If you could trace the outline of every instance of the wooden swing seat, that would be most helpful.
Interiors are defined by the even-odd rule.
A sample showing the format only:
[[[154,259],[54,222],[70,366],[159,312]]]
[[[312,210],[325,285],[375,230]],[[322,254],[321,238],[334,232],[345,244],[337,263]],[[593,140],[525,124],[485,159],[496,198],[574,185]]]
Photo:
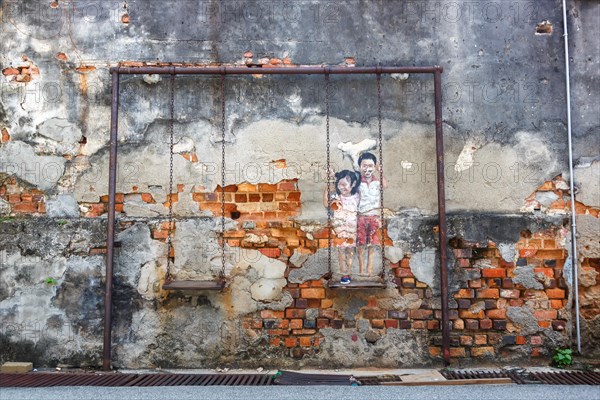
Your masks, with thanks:
[[[343,284],[338,280],[329,279],[328,284],[329,289],[345,289],[349,290],[356,289],[384,289],[387,287],[385,282],[379,279],[367,280],[361,281],[355,280],[347,284]]]
[[[162,286],[163,290],[181,290],[204,291],[206,290],[211,291],[221,291],[225,286],[225,279],[217,279],[215,280],[174,280],[169,282],[165,282]]]

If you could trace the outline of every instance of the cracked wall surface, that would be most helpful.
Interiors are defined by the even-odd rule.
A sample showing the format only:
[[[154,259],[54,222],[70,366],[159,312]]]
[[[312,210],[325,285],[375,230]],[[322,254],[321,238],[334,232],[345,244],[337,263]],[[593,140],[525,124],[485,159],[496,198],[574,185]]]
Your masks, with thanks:
[[[0,128],[0,360],[34,360],[37,365],[97,366],[101,364],[111,88],[108,67],[149,65],[244,66],[257,69],[255,75],[226,77],[224,142],[221,136],[220,76],[177,76],[174,82],[173,188],[169,188],[169,76],[122,75],[120,93],[116,210],[118,246],[115,257],[114,367],[311,366],[425,366],[441,362],[441,313],[433,84],[431,76],[407,74],[382,75],[382,120],[378,121],[377,85],[374,76],[340,75],[331,76],[329,118],[325,117],[325,86],[322,76],[261,76],[259,68],[310,65],[442,65],[445,182],[449,245],[451,357],[459,363],[542,363],[556,347],[568,347],[574,338],[570,214],[577,213],[579,297],[586,353],[597,352],[599,315],[598,218],[600,204],[598,122],[598,46],[594,33],[598,23],[598,4],[581,0],[569,4],[573,117],[574,177],[569,175],[561,11],[554,0],[480,3],[312,1],[294,4],[265,2],[147,2],[137,1],[3,2],[2,9]],[[331,266],[328,251],[330,239],[323,200],[327,176],[325,126],[330,123],[332,169],[356,169],[360,151],[377,153],[379,121],[382,129],[383,172],[390,186],[384,191],[384,252],[374,251],[375,272],[386,284],[386,289],[345,292],[328,288],[328,279],[339,279],[339,238],[333,232]],[[222,292],[180,292],[161,289],[168,272],[178,279],[215,279],[224,275],[228,284]],[[551,21],[551,33],[535,34],[540,21]],[[570,180],[575,186],[575,211],[570,208]],[[221,181],[221,150],[225,152],[224,188]],[[171,205],[175,221],[167,220]]]

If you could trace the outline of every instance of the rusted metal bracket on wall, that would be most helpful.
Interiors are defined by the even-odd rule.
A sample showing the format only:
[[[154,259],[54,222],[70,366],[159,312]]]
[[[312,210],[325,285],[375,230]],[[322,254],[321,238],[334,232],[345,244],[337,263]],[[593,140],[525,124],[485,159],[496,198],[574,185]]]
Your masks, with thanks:
[[[103,368],[106,372],[111,369],[112,299],[113,273],[115,238],[115,207],[116,185],[119,94],[119,78],[121,74],[198,75],[311,75],[338,74],[342,75],[359,74],[391,74],[396,73],[419,74],[433,74],[434,81],[437,182],[439,230],[439,243],[442,307],[442,345],[444,362],[448,365],[450,361],[449,345],[450,341],[447,253],[447,235],[446,220],[442,111],[441,75],[443,68],[439,66],[423,67],[400,67],[390,66],[360,67],[348,67],[324,66],[263,68],[227,67],[145,66],[140,67],[113,67],[109,70],[112,77],[112,90],[109,175],[109,193],[107,237],[107,251],[104,316]]]

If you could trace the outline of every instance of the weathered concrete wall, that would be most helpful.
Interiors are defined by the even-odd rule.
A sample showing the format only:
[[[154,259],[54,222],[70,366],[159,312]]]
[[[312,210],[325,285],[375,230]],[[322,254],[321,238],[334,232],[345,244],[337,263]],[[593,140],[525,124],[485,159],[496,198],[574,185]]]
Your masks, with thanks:
[[[33,359],[38,365],[98,365],[101,352],[110,105],[109,66],[181,63],[213,65],[442,65],[447,207],[450,244],[452,355],[455,359],[501,363],[533,361],[571,343],[572,335],[569,221],[570,211],[561,1],[556,0],[499,2],[401,1],[208,2],[5,1],[2,6],[0,189],[1,237],[0,325],[1,359]],[[326,212],[322,201],[325,188],[325,98],[323,76],[248,76],[227,78],[225,271],[229,282],[223,293],[180,293],[161,290],[166,271],[169,202],[175,214],[172,273],[179,279],[212,279],[221,273],[220,228],[220,78],[183,76],[176,78],[174,189],[169,193],[168,77],[131,75],[121,77],[117,198],[119,248],[115,272],[114,365],[119,367],[244,365],[417,366],[440,361],[440,312],[433,92],[432,79],[424,76],[383,76],[383,169],[390,186],[386,191],[386,289],[346,293],[328,289]],[[580,296],[586,353],[597,352],[600,300],[598,211],[600,207],[598,120],[598,3],[581,0],[569,2],[576,192],[578,220]],[[354,169],[353,156],[363,139],[377,139],[377,92],[374,77],[333,76],[331,91],[332,162],[336,169]],[[550,20],[552,33],[536,34],[537,24]],[[333,254],[334,278],[339,267]]]

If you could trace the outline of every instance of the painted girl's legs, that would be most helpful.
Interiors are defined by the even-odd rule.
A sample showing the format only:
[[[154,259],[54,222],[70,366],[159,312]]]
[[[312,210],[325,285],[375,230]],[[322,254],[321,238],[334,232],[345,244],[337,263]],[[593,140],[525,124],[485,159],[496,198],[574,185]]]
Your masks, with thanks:
[[[339,261],[340,273],[343,275],[347,275],[348,273],[346,269],[346,256],[345,249],[343,248],[338,248],[338,255]]]
[[[347,252],[346,256],[347,270],[349,275],[353,274],[352,273],[352,269],[354,256],[354,248],[350,248],[352,247],[346,249]]]

